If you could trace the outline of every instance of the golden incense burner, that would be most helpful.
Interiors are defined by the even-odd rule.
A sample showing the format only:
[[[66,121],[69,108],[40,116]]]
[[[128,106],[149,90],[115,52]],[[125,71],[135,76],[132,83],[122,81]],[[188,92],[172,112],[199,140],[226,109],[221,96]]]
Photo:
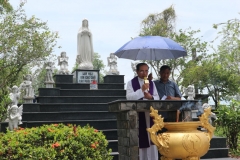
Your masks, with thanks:
[[[211,109],[210,107],[204,110],[204,113],[199,117],[200,121],[193,122],[170,122],[164,123],[161,115],[158,115],[158,110],[154,110],[151,106],[150,111],[150,115],[153,119],[154,125],[146,130],[150,133],[150,137],[152,141],[157,147],[161,155],[162,155],[161,160],[172,160],[176,159],[189,160],[199,160],[201,156],[206,154],[210,146],[210,141],[212,138],[215,127],[208,123],[208,118],[211,113]],[[163,128],[164,127],[169,131],[159,134],[155,134]],[[198,126],[201,126],[206,129],[206,132],[197,130]]]

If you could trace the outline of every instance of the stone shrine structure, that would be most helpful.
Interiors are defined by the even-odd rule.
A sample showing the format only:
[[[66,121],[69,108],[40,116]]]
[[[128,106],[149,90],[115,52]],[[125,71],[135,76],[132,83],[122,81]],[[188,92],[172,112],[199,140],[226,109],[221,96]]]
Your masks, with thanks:
[[[78,69],[88,70],[92,70],[93,69],[93,65],[92,63],[94,58],[94,54],[92,40],[92,34],[88,27],[88,20],[86,19],[85,18],[82,22],[82,26],[79,30],[77,36],[77,57],[76,61],[78,65]]]

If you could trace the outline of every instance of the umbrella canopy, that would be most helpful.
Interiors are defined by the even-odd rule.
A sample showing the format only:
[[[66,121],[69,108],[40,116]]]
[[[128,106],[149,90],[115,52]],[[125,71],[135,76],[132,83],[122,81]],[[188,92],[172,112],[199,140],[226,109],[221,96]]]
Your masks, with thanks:
[[[135,60],[158,60],[171,59],[175,59],[179,57],[185,56],[187,55],[186,50],[177,43],[174,41],[168,38],[159,36],[143,36],[141,37],[137,37],[123,45],[123,46],[114,53],[117,57]]]

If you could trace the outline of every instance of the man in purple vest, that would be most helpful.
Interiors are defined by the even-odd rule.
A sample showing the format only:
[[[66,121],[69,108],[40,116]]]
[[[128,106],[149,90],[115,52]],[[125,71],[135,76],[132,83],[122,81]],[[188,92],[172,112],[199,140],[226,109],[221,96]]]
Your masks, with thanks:
[[[127,92],[126,96],[127,100],[159,100],[159,96],[154,83],[150,80],[149,79],[149,83],[144,83],[144,77],[147,77],[149,68],[147,64],[145,63],[138,63],[136,67],[136,71],[138,76],[133,78],[132,80],[127,83]],[[158,151],[156,146],[152,143],[151,142],[150,137],[147,131],[146,132],[146,128],[150,128],[153,124],[153,122],[149,115],[149,111],[147,112],[139,112],[139,160],[158,160]]]

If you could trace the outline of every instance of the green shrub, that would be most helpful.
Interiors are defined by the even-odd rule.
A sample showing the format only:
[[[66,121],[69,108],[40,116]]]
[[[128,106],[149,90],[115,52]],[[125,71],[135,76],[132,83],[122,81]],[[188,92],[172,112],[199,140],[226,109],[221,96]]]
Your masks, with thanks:
[[[217,123],[217,124],[219,128],[218,130],[219,134],[226,136],[227,140],[227,143],[232,153],[233,152],[234,152],[240,155],[240,147],[239,143],[240,131],[240,103],[239,101],[235,101],[233,100],[229,106],[223,105],[218,108],[217,113],[218,118]]]
[[[82,127],[78,126],[58,124],[53,124],[51,125],[46,125],[34,128],[20,128],[14,131],[7,131],[7,133],[0,133],[0,156],[2,160],[55,160],[53,159],[62,160],[110,160],[113,158],[109,155],[112,149],[107,150],[108,142],[102,132],[99,131],[89,126]]]

